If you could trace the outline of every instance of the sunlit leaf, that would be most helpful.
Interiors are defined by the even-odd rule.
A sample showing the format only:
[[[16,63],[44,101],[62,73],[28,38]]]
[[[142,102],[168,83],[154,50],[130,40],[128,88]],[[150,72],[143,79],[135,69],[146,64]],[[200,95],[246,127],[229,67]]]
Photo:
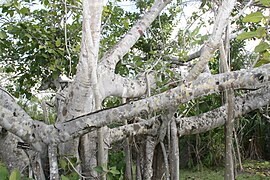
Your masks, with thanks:
[[[59,39],[58,38],[55,44],[56,44],[56,47],[59,47],[61,44],[61,40]]]
[[[9,176],[9,180],[20,180],[21,178],[21,177],[20,173],[18,169],[14,169],[11,173],[10,178]]]
[[[24,7],[21,9],[20,8],[20,13],[23,15],[29,14],[29,12],[30,12],[28,8]]]
[[[42,49],[46,47],[42,45],[39,45],[39,49]]]
[[[263,65],[266,64],[270,63],[270,53],[267,51],[265,51],[261,53],[261,59],[256,63],[255,67],[258,67]]]
[[[48,52],[52,54],[55,52],[54,49],[48,49]]]
[[[4,39],[8,36],[7,35],[4,31],[0,31],[0,39]]]
[[[252,38],[257,36],[257,32],[253,31],[249,32],[244,32],[237,36],[238,41],[239,40],[242,40]]]
[[[263,16],[262,12],[256,12],[252,13],[248,15],[243,18],[243,22],[252,22],[257,23],[255,22],[260,22],[264,16]]]
[[[126,29],[130,28],[129,27],[129,23],[128,19],[124,19],[126,20],[123,22],[125,30]]]
[[[269,59],[263,59],[259,60],[256,64],[255,67],[259,67],[266,64],[270,63]]]
[[[69,178],[63,175],[61,175],[61,180],[69,180]]]
[[[260,44],[256,46],[254,51],[259,53],[264,51],[269,48],[269,44],[267,42],[264,42],[260,43]]]
[[[29,39],[33,37],[28,33],[26,33],[25,36],[27,36]]]
[[[270,6],[270,0],[260,0],[260,3],[264,5],[265,6]]]
[[[197,27],[192,31],[190,35],[193,37],[197,35],[199,33],[200,27],[199,26]]]
[[[261,27],[259,27],[256,31],[258,39],[259,38],[261,38],[265,36],[266,32],[265,28]]]
[[[119,174],[121,173],[117,170],[115,166],[114,166],[110,168],[110,172],[114,175]]]

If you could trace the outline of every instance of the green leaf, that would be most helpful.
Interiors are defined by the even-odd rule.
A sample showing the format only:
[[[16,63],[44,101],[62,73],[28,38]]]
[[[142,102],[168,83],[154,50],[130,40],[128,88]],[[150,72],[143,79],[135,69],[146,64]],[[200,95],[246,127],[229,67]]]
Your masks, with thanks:
[[[263,59],[265,59],[269,61],[270,61],[270,53],[267,51],[263,52],[262,55]]]
[[[40,45],[39,44],[39,49],[43,49],[47,46]]]
[[[111,12],[110,11],[107,6],[104,6],[103,12],[107,13]]]
[[[266,32],[265,28],[261,27],[259,27],[256,31],[258,39],[259,38],[261,38],[265,36]]]
[[[58,38],[55,44],[56,44],[56,47],[59,47],[61,44],[61,40],[59,39]]]
[[[260,3],[264,5],[265,6],[270,6],[270,0],[260,0]]]
[[[116,168],[114,165],[112,168],[111,166],[110,172],[114,175],[120,174],[120,173]]]
[[[255,67],[259,67],[266,64],[270,63],[270,61],[266,59],[261,59],[263,60],[258,61],[255,66]]]
[[[242,40],[252,38],[257,36],[257,32],[252,31],[250,32],[244,32],[237,36],[238,41],[239,40]]]
[[[56,71],[55,70],[52,74],[53,79],[57,79],[59,77],[59,73]]]
[[[4,166],[0,165],[0,179],[3,180],[7,180],[9,175],[7,168]]]
[[[11,173],[10,178],[9,176],[9,180],[20,180],[21,178],[21,177],[20,173],[18,169],[14,169]]]
[[[7,25],[7,30],[10,31],[14,30],[13,29],[13,26],[9,25],[8,27]]]
[[[68,175],[69,180],[76,180],[80,179],[79,175],[74,171],[72,172]]]
[[[43,53],[41,54],[44,58],[48,58],[49,56],[47,54]]]
[[[28,8],[24,7],[21,9],[20,8],[20,13],[23,15],[29,14],[29,12],[30,12]]]
[[[107,180],[113,180],[114,178],[112,174],[110,173],[108,173],[107,176]]]
[[[101,166],[97,166],[93,168],[95,169],[94,170],[98,172],[98,173],[102,173],[103,171],[103,167]]]
[[[193,37],[194,37],[199,33],[200,27],[199,26],[197,27],[191,32],[190,36]]]
[[[244,16],[243,22],[252,22],[257,23],[255,22],[260,22],[264,16],[263,16],[262,12],[255,12],[253,13],[252,13],[248,15],[245,17]]]
[[[80,44],[77,44],[75,47],[76,52],[80,52]]]
[[[62,169],[66,170],[68,164],[67,163],[64,159],[60,159],[59,164]]]
[[[44,0],[43,2],[46,7],[49,3],[49,1],[48,0]]]
[[[63,175],[61,175],[61,180],[69,180],[69,178]]]
[[[127,29],[129,28],[129,23],[128,19],[125,19],[123,23],[124,24],[124,28]]]
[[[263,65],[266,64],[270,63],[270,53],[267,51],[265,51],[261,53],[261,59],[256,63],[255,67],[258,67]]]
[[[254,51],[259,53],[264,51],[269,48],[269,44],[267,42],[264,42],[260,43],[260,44],[256,46]]]
[[[28,33],[26,33],[25,36],[26,36],[30,39],[33,37]]]
[[[48,52],[52,54],[55,52],[54,49],[48,49]]]
[[[4,31],[0,31],[0,39],[4,39],[8,36],[7,35]]]

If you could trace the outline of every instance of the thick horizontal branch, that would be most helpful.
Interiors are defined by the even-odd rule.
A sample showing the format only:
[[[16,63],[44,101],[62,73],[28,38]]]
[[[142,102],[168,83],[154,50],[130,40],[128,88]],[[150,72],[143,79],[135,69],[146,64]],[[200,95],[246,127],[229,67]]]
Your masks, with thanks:
[[[227,104],[211,111],[201,114],[197,116],[178,118],[176,119],[178,132],[178,136],[182,136],[185,135],[202,133],[224,125],[226,120],[227,115],[226,111],[227,107]],[[269,86],[258,90],[251,92],[239,97],[235,97],[235,118],[240,117],[254,110],[266,105],[270,104],[270,95]],[[156,118],[151,118],[150,120],[122,126],[116,128],[110,129],[111,142],[115,142],[131,136],[142,135],[155,135],[160,125],[160,121]]]
[[[189,83],[185,83],[175,88],[154,96],[144,99],[138,101],[134,101],[115,108],[107,109],[92,113],[70,120],[66,122],[55,124],[60,134],[65,133],[65,137],[61,135],[61,140],[66,141],[72,138],[77,137],[83,134],[92,130],[103,126],[108,125],[114,122],[121,122],[127,119],[130,119],[137,116],[141,114],[149,114],[157,111],[161,111],[170,107],[175,106],[188,101],[195,98],[209,94],[217,92],[226,90],[230,88],[234,89],[249,88],[255,89],[262,87],[265,83],[270,81],[270,65],[266,65],[259,68],[255,68],[251,70],[230,72],[222,74],[215,75],[206,79],[197,80]]]
[[[200,115],[199,116],[187,117],[177,119],[177,124],[179,136],[181,136],[189,134],[196,134],[208,131],[220,126],[224,125],[226,120],[227,114],[227,103],[226,105],[216,109]],[[239,97],[235,98],[235,107],[234,105],[235,118],[243,116],[243,115],[248,113],[263,106],[268,105],[270,102],[270,91],[269,86],[263,88],[247,94],[242,97]]]
[[[148,120],[145,120],[141,122],[130,124],[115,128],[111,129],[110,130],[110,136],[111,142],[115,142],[124,139],[124,138],[133,136],[146,134],[149,135],[156,135],[160,124],[158,118],[154,117]]]
[[[230,88],[234,89],[249,88],[255,89],[261,87],[270,81],[270,65],[263,65],[265,66],[244,71],[238,71],[215,75],[206,79],[202,79],[186,83],[162,93],[151,97],[136,101],[131,102],[115,108],[107,109],[84,115],[74,119],[71,119],[65,122],[59,122],[54,125],[47,125],[38,121],[32,121],[32,119],[21,110],[14,100],[7,100],[12,98],[3,91],[1,91],[0,106],[1,110],[0,123],[1,126],[30,143],[35,143],[40,141],[46,143],[58,143],[67,141],[103,126],[108,125],[114,122],[122,122],[125,120],[130,119],[142,115],[151,114],[152,112],[161,111],[188,101],[192,99],[213,93],[226,90]],[[8,103],[8,107],[2,106]],[[15,107],[14,108],[8,109],[9,106]]]
[[[118,42],[114,47],[114,48],[109,51],[103,56],[99,65],[100,65],[101,70],[105,67],[109,69],[110,69],[113,73],[117,62],[124,56],[143,34],[144,32],[156,18],[160,13],[166,6],[167,4],[171,2],[171,0],[155,0],[155,1],[149,11],[147,11],[143,17],[129,30],[123,38],[123,39]]]

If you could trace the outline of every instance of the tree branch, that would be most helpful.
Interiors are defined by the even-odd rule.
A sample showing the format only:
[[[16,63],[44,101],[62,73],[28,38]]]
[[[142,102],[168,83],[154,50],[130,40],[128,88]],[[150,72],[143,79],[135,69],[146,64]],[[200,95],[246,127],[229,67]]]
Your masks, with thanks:
[[[11,107],[16,106],[15,101],[8,95],[4,91],[0,91],[0,110],[1,114],[0,119],[0,125],[4,128],[30,143],[34,143],[43,142],[47,144],[65,142],[79,136],[103,126],[111,124],[113,122],[121,122],[133,118],[142,114],[151,114],[152,112],[161,111],[170,107],[175,106],[195,98],[217,92],[224,91],[230,88],[236,89],[247,88],[255,89],[260,88],[270,81],[270,65],[265,65],[258,68],[250,69],[252,70],[229,72],[227,73],[214,75],[208,79],[204,79],[196,80],[192,82],[186,83],[157,95],[140,100],[131,102],[118,107],[98,111],[74,118],[62,123],[58,122],[54,126],[45,124],[39,121],[34,121],[19,108],[19,106],[10,110],[2,106],[6,105]]]
[[[226,105],[198,116],[179,118],[177,119],[177,123],[179,136],[181,136],[189,134],[196,134],[208,131],[220,126],[224,125],[226,120],[227,115],[226,111],[227,107],[227,103]],[[235,118],[240,117],[243,115],[248,113],[256,109],[266,105],[270,103],[270,95],[269,86],[263,88],[247,94],[242,97],[236,97],[235,100]]]
[[[136,123],[124,125],[124,126],[119,127],[111,129],[110,130],[110,136],[111,142],[115,142],[123,139],[127,137],[135,136],[139,134],[141,135],[145,134],[150,135],[156,135],[157,133],[157,129],[159,128],[160,124],[160,119],[159,119],[156,117],[151,118],[151,119]]]
[[[123,39],[118,42],[115,46],[102,57],[100,64],[100,69],[98,70],[102,70],[105,67],[114,72],[116,64],[130,49],[137,41],[143,34],[144,32],[156,18],[160,13],[166,6],[167,4],[171,2],[171,0],[155,0],[155,1],[149,11],[147,11],[143,17],[129,30],[123,38]]]
[[[205,66],[208,62],[216,49],[222,37],[223,32],[228,23],[229,18],[231,12],[234,7],[236,0],[224,0],[219,8],[219,9],[215,22],[212,35],[211,35],[209,39],[205,44],[202,50],[202,52],[198,62],[191,70],[187,77],[187,81],[191,81],[197,78],[202,71],[204,70]]]
[[[130,98],[139,97],[145,94],[147,90],[147,86],[145,78],[134,79],[123,77],[122,76],[109,71],[105,69],[103,72],[105,74],[99,78],[99,88],[102,95],[100,95],[104,98],[108,96],[116,96],[126,98]],[[104,86],[105,87],[107,88],[105,90]]]
[[[66,141],[72,138],[77,137],[85,133],[102,126],[111,124],[113,122],[121,122],[127,119],[130,119],[137,116],[141,114],[149,114],[158,111],[162,111],[167,108],[172,106],[176,106],[180,104],[188,101],[195,98],[217,92],[226,90],[230,88],[236,89],[247,88],[256,89],[262,87],[266,83],[270,81],[270,65],[264,65],[264,66],[250,70],[230,72],[222,74],[215,75],[207,79],[202,79],[194,81],[189,83],[185,83],[177,87],[160,94],[147,98],[138,101],[134,101],[124,105],[115,108],[107,109],[84,115],[66,122],[55,124],[60,134],[64,133],[70,136],[61,137],[61,140]]]
[[[199,50],[195,52],[188,55],[183,59],[178,59],[180,58],[176,56],[172,56],[168,55],[164,57],[165,60],[171,62],[173,64],[179,65],[183,65],[184,63],[189,62],[195,59],[200,57],[203,49],[203,45]],[[230,35],[230,40],[234,39],[240,34],[244,31],[242,30],[237,32],[236,32]]]
[[[226,108],[227,110],[227,104],[211,111],[201,114],[197,116],[177,118],[176,120],[178,132],[178,136],[181,136],[206,132],[218,127],[224,125],[227,117]],[[157,131],[160,126],[160,120],[154,117],[149,120],[137,123],[127,125],[111,129],[110,128],[111,142],[119,141],[130,136],[143,135],[153,135],[153,136],[157,135]],[[269,104],[270,102],[270,95],[269,86],[263,88],[246,94],[240,97],[235,97],[235,118],[239,117],[252,111],[256,109]]]

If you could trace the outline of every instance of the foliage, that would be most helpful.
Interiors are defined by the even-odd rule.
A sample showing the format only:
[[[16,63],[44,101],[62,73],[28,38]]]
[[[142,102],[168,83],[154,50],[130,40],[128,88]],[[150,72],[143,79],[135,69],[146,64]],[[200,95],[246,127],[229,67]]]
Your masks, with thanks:
[[[257,67],[270,62],[270,51],[268,26],[270,18],[270,16],[269,15],[265,15],[265,10],[264,6],[268,6],[270,2],[267,0],[261,0],[257,2],[263,6],[264,7],[255,9],[255,12],[252,12],[244,17],[242,21],[247,24],[246,25],[245,32],[242,33],[236,38],[240,40],[251,39],[256,40],[254,39],[260,40],[260,43],[255,47],[254,52],[259,54],[259,61],[255,62],[255,67]]]
[[[18,169],[14,169],[11,173],[9,179],[10,180],[20,180],[21,179],[21,175]]]
[[[68,162],[67,158],[60,158],[59,161],[59,168],[60,166],[59,172],[61,175],[61,179],[64,180],[68,179],[71,180],[76,180],[80,178],[78,174],[74,169],[74,167],[76,167],[79,163],[77,162],[77,158],[74,157],[68,158],[69,160]]]
[[[64,32],[65,32],[63,24],[67,19],[63,19],[65,13],[64,10],[64,4],[58,1],[50,0],[40,2],[32,1],[14,0],[0,6],[0,16],[2,20],[0,40],[0,62],[1,64],[5,63],[5,71],[14,74],[13,80],[15,83],[16,87],[9,87],[12,93],[17,97],[21,94],[25,94],[28,99],[31,95],[31,88],[36,86],[41,81],[47,81],[55,79],[62,73],[68,74],[69,73],[74,74],[76,65],[78,60],[78,55],[80,48],[79,39],[80,41],[80,32],[78,30],[81,25],[79,13],[82,12],[78,9],[69,8],[68,14],[72,17],[72,23],[70,24],[66,22],[68,38],[68,44],[65,44]],[[68,1],[68,5],[78,5],[78,2],[74,1]],[[70,60],[72,64],[71,70],[69,66]],[[67,46],[69,50],[67,54]]]
[[[121,173],[117,170],[115,166],[110,167],[108,168],[105,166],[98,166],[94,168],[97,172],[103,174],[103,173],[106,174],[108,180],[124,179],[123,178],[123,173]]]
[[[122,149],[116,149],[116,150],[109,152],[109,160],[108,164],[109,170],[114,170],[108,174],[108,176],[113,177],[115,177],[117,179],[123,179],[123,177],[125,170],[125,155]]]
[[[8,180],[9,174],[9,173],[6,167],[4,167],[6,166],[1,163],[0,166],[0,179],[4,180]]]
[[[0,163],[0,179],[3,180],[22,180],[20,179],[27,180],[34,180],[31,178],[22,177],[22,176],[19,170],[17,169],[12,170],[10,174],[8,171],[8,170],[4,164]]]
[[[262,115],[264,112],[255,111],[243,117],[240,122],[238,126],[239,132],[238,130],[238,134],[240,141],[241,145],[243,149],[243,154],[245,158],[256,159],[268,159],[269,157],[269,133],[270,129],[268,125],[269,123]],[[246,130],[242,130],[243,128],[244,126]]]

